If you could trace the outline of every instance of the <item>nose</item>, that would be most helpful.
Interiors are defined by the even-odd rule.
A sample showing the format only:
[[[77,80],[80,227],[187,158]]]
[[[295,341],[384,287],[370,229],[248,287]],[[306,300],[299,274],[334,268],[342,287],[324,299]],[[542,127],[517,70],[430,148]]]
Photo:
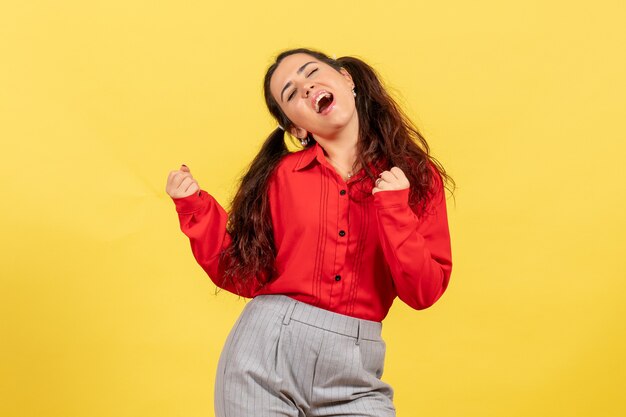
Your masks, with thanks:
[[[303,89],[303,93],[305,98],[308,98],[311,92],[315,87],[316,86],[312,83],[306,83]]]

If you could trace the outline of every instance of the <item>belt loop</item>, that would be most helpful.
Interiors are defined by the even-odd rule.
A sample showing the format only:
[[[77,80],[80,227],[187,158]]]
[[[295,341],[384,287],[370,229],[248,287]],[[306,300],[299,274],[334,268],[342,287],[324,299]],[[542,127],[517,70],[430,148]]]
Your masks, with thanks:
[[[291,317],[292,314],[296,304],[296,301],[291,301],[291,302],[287,310],[283,319],[283,324],[285,325],[289,325]]]
[[[358,321],[357,324],[357,339],[355,344],[358,345],[359,345],[361,338],[361,321]]]

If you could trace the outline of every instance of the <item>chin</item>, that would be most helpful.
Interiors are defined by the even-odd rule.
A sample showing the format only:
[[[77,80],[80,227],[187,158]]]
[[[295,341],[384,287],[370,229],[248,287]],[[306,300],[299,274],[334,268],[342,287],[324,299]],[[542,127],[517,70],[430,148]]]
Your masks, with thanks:
[[[357,115],[356,109],[354,108],[346,110],[336,108],[336,109],[332,112],[319,121],[319,123],[307,130],[315,136],[327,137],[331,137],[336,135],[348,127],[353,120]]]

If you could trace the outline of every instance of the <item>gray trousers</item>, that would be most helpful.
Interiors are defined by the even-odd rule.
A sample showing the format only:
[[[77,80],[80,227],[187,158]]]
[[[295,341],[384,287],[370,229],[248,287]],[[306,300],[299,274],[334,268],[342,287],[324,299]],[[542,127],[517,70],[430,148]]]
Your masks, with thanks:
[[[260,295],[247,302],[228,336],[218,362],[215,386],[215,417],[316,417],[320,416],[383,417],[395,416],[392,387],[380,379],[383,373],[386,346],[381,337],[382,323],[355,318],[315,307],[284,295]]]

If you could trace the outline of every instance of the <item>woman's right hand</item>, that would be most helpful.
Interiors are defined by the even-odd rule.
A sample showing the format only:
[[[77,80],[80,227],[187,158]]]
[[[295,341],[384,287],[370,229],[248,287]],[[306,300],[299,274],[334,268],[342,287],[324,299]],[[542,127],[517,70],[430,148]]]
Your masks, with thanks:
[[[166,193],[172,198],[183,198],[191,195],[200,190],[200,188],[196,180],[192,176],[188,167],[183,164],[179,170],[171,171],[168,176],[166,187]]]

